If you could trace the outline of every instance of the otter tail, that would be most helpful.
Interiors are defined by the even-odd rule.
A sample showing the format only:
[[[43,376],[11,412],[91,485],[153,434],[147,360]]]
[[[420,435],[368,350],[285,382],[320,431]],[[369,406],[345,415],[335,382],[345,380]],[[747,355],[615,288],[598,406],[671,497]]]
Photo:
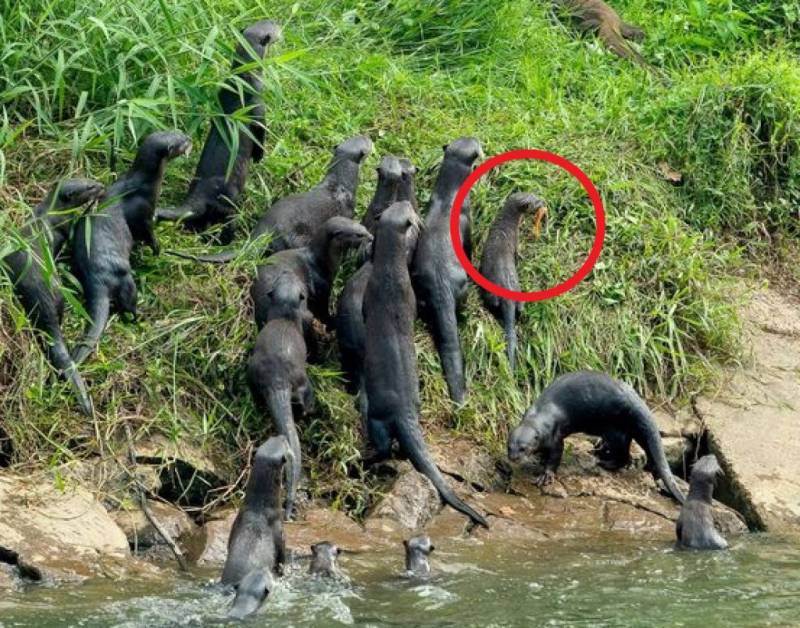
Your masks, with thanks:
[[[638,411],[638,429],[635,435],[635,440],[644,450],[656,476],[661,479],[674,498],[681,504],[685,502],[685,497],[677,485],[668,463],[659,432],[652,414],[641,399],[635,393],[635,405]]]
[[[268,390],[266,397],[267,405],[278,433],[286,437],[293,455],[293,463],[286,467],[287,489],[287,496],[285,506],[285,519],[290,520],[293,516],[294,503],[296,498],[296,492],[300,479],[302,462],[299,438],[293,416],[290,391],[287,386],[276,390]]]
[[[238,251],[223,251],[215,254],[203,255],[194,255],[178,251],[170,251],[172,250],[166,252],[171,255],[185,259],[207,263],[212,263],[221,264],[230,262],[238,255]]]
[[[193,217],[195,214],[193,210],[184,206],[180,206],[175,208],[160,208],[155,211],[155,221],[173,221],[184,220]]]
[[[73,353],[73,360],[76,365],[80,364],[93,352],[99,341],[104,331],[110,316],[110,297],[105,293],[89,300],[88,304],[88,308],[91,321],[84,336],[75,349]]]
[[[485,518],[464,502],[457,496],[446,482],[428,452],[418,421],[414,418],[407,418],[397,424],[397,437],[402,449],[412,463],[415,469],[429,478],[434,485],[443,501],[467,516],[474,522],[488,528],[488,523]]]
[[[63,339],[59,333],[57,337],[53,339],[52,343],[48,348],[48,356],[49,360],[58,371],[60,377],[69,381],[75,392],[79,402],[82,412],[88,416],[92,416],[94,411],[93,403],[84,381],[70,356]]]
[[[515,358],[517,342],[517,337],[515,324],[516,320],[516,302],[506,299],[501,299],[500,304],[502,311],[503,325],[506,341],[508,358],[511,371],[515,371]]]
[[[464,376],[463,360],[458,330],[455,299],[449,286],[443,285],[437,291],[429,305],[432,313],[432,329],[434,341],[439,354],[451,399],[459,404],[463,402],[466,394]]]

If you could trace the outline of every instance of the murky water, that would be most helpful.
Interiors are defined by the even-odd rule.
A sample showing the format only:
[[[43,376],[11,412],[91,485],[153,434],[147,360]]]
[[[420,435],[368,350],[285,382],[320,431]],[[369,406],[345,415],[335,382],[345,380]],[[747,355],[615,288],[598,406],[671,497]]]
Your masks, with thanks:
[[[249,626],[478,626],[750,626],[800,626],[800,542],[757,536],[734,541],[732,551],[721,553],[677,552],[666,546],[625,541],[593,543],[547,544],[525,551],[501,551],[483,546],[460,548],[457,554],[438,551],[433,565],[438,575],[426,583],[408,581],[400,576],[402,555],[344,555],[341,564],[351,584],[308,581],[303,563],[293,567],[258,616],[244,623]],[[60,588],[35,587],[0,598],[0,626],[114,626],[118,627],[201,626],[222,623],[232,596],[208,584],[213,573],[197,573],[167,581],[96,581]]]

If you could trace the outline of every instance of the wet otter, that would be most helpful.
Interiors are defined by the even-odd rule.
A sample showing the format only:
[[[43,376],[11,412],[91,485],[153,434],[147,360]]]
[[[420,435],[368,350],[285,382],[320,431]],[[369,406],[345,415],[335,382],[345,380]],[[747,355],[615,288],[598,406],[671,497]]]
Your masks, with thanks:
[[[406,249],[409,230],[416,228],[415,213],[409,201],[396,202],[384,212],[378,223],[376,238],[373,247],[373,270],[367,285],[363,307],[366,337],[375,341],[366,343],[363,376],[367,402],[367,430],[369,439],[375,450],[374,463],[391,457],[393,440],[399,441],[401,452],[409,458],[415,468],[431,480],[443,500],[481,525],[488,526],[486,520],[457,496],[444,479],[428,452],[419,423],[420,406],[419,383],[413,334],[416,305],[407,264]]]
[[[565,8],[572,16],[578,24],[578,28],[584,33],[594,32],[612,52],[618,56],[635,62],[645,66],[649,66],[648,62],[625,40],[642,41],[646,33],[639,27],[624,22],[613,8],[601,0],[556,0],[556,5]]]
[[[299,405],[304,416],[310,413],[314,406],[313,390],[306,372],[307,349],[303,334],[303,324],[310,316],[306,308],[306,287],[289,272],[277,278],[269,294],[270,302],[267,314],[267,321],[257,337],[254,349],[248,361],[247,376],[249,387],[257,405],[269,410],[277,432],[287,438],[293,454],[292,476],[286,500],[285,516],[288,521],[293,515],[296,489],[300,480],[302,457],[299,439],[293,416],[293,402]]]
[[[246,45],[238,44],[232,66],[232,75],[219,92],[218,99],[223,115],[213,121],[197,167],[184,201],[179,208],[157,211],[156,218],[162,220],[182,220],[185,227],[194,231],[202,231],[215,224],[226,223],[219,241],[226,243],[232,240],[238,200],[244,190],[250,161],[258,162],[263,158],[265,137],[265,108],[261,93],[263,77],[259,61],[264,57],[267,47],[280,39],[281,29],[275,22],[264,20],[250,26],[241,33]],[[244,124],[235,121],[234,115],[246,111],[251,121]],[[254,69],[239,72],[241,67],[253,63]],[[232,155],[233,147],[237,147],[236,155]]]
[[[676,533],[679,547],[691,549],[706,550],[718,550],[727,549],[728,544],[715,527],[712,510],[713,492],[717,477],[722,474],[722,470],[718,463],[716,456],[709,454],[699,459],[694,465],[691,472],[689,493],[683,506],[676,524]]]
[[[501,211],[491,226],[483,250],[480,266],[480,273],[492,282],[510,290],[519,291],[520,285],[516,267],[518,255],[519,223],[524,212],[540,212],[537,216],[537,229],[546,208],[544,202],[533,194],[523,193],[515,193],[507,198]],[[511,370],[515,369],[515,356],[517,340],[515,324],[517,316],[522,312],[522,303],[499,297],[483,289],[481,295],[486,309],[503,325],[506,341],[508,357]]]
[[[666,459],[659,432],[654,419],[646,405],[631,387],[602,373],[583,371],[560,376],[546,388],[536,402],[527,411],[521,423],[508,436],[508,457],[515,462],[534,454],[544,462],[545,471],[537,480],[537,485],[542,486],[552,481],[560,464],[564,448],[564,439],[571,434],[579,432],[608,438],[608,442],[613,444],[608,458],[619,464],[629,461],[630,440],[635,440],[644,450],[655,477],[660,478],[677,501],[683,503],[684,497],[675,482]]]
[[[72,242],[73,248],[71,263],[74,273],[81,283],[91,322],[84,337],[74,351],[74,360],[78,365],[94,350],[104,330],[113,307],[118,311],[136,317],[136,289],[130,263],[130,255],[135,241],[147,242],[155,255],[160,251],[153,229],[153,217],[167,163],[178,156],[187,154],[191,149],[191,141],[182,133],[175,131],[154,132],[146,137],[139,148],[133,166],[105,191],[98,213],[82,217],[78,222]]]
[[[270,438],[257,449],[246,489],[244,502],[235,519],[228,541],[228,552],[221,579],[223,585],[237,585],[252,571],[268,571],[280,576],[286,555],[280,501],[282,471],[285,464],[294,465],[292,450],[285,436],[279,435]],[[292,491],[293,487],[289,486],[287,490]]]
[[[398,190],[397,201],[407,200],[411,203],[415,211],[418,212],[418,204],[416,196],[416,185],[415,180],[417,169],[408,158],[400,158],[400,162],[402,174],[401,182]]]
[[[348,392],[354,394],[362,389],[361,374],[364,353],[365,335],[363,316],[363,299],[367,284],[372,271],[372,261],[366,260],[347,282],[338,300],[335,321],[336,334],[343,368],[346,377]],[[383,175],[379,174],[378,185],[364,221],[373,234],[379,217],[391,203],[396,200],[412,200],[398,196],[413,196],[413,183],[414,169],[410,161],[385,158],[381,165],[385,171]],[[417,228],[408,231],[407,254],[410,263],[413,258],[421,225],[417,216]],[[370,214],[376,217],[371,220],[366,219]]]
[[[297,276],[307,289],[308,295],[308,308],[318,320],[326,324],[330,318],[329,305],[331,288],[343,254],[349,249],[365,245],[373,239],[370,233],[361,225],[350,219],[337,216],[328,220],[317,231],[308,246],[281,251],[269,257],[263,265],[259,267],[257,277],[251,289],[257,326],[260,328],[265,324],[270,301],[269,294],[277,277],[285,272],[290,272]]]
[[[71,210],[98,200],[104,190],[104,186],[96,181],[85,179],[68,179],[57,184],[51,188],[46,197],[34,210],[34,220],[23,228],[21,234],[26,243],[26,247],[11,253],[0,260],[0,265],[6,272],[13,285],[14,291],[34,329],[38,332],[38,339],[50,362],[58,372],[59,376],[68,380],[76,392],[82,411],[88,415],[92,414],[93,406],[84,382],[70,356],[61,331],[61,322],[63,317],[64,301],[56,274],[47,270],[58,255],[67,239],[71,225],[79,215]]]
[[[410,575],[421,578],[428,578],[431,574],[431,570],[428,557],[435,549],[429,537],[422,534],[403,541],[405,552],[405,562],[406,572]]]
[[[275,584],[271,572],[266,569],[255,569],[247,574],[236,586],[236,594],[232,605],[227,614],[230,619],[243,619],[257,612],[266,600],[270,592],[274,589]]]
[[[309,574],[325,577],[339,577],[340,575],[337,564],[337,560],[341,550],[334,544],[329,542],[320,542],[311,546],[312,558],[309,568]]]
[[[450,396],[456,403],[463,403],[466,392],[462,354],[458,331],[457,311],[462,305],[468,286],[468,278],[466,272],[457,259],[453,250],[450,235],[450,213],[456,193],[472,170],[473,165],[482,153],[478,140],[471,138],[462,138],[452,142],[444,148],[444,156],[430,202],[424,230],[420,236],[412,267],[412,280],[419,303],[421,317],[431,330],[444,372]],[[460,227],[462,241],[468,256],[471,251],[469,202],[465,201],[462,211]]]

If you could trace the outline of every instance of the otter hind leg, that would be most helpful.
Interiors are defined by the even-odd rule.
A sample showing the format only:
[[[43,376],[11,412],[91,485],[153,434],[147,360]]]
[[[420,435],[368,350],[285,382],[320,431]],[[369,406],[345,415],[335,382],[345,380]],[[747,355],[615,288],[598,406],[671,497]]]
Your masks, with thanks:
[[[599,466],[604,469],[610,471],[618,470],[629,465],[631,461],[630,452],[630,445],[632,440],[632,436],[620,430],[612,430],[606,432],[594,448],[593,453]]]

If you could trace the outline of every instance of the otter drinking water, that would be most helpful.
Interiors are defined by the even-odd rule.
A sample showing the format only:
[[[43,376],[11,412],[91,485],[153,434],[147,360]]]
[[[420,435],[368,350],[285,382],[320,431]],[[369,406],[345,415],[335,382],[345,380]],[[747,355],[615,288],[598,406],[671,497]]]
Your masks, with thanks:
[[[409,202],[398,202],[389,207],[380,218],[373,248],[373,270],[367,285],[363,307],[367,341],[365,349],[364,370],[364,385],[367,401],[367,430],[369,439],[375,450],[374,463],[391,457],[393,441],[399,441],[401,452],[408,457],[415,468],[429,478],[445,502],[468,516],[475,522],[488,527],[486,520],[457,496],[444,479],[427,449],[419,423],[420,406],[419,385],[414,339],[415,299],[409,276],[406,251],[409,230],[416,228],[415,212]]]
[[[292,519],[296,492],[300,479],[302,461],[300,443],[293,416],[293,403],[299,405],[303,415],[309,414],[314,408],[313,390],[306,372],[307,351],[303,333],[303,324],[310,316],[306,308],[306,288],[292,273],[285,273],[278,277],[270,293],[270,304],[267,314],[267,321],[257,337],[254,349],[248,361],[247,378],[252,395],[258,405],[269,410],[277,432],[287,438],[293,454],[292,477],[288,486],[285,510],[286,519]]]
[[[146,137],[139,148],[133,166],[105,191],[98,213],[82,217],[77,225],[73,239],[72,268],[83,287],[84,298],[91,321],[84,336],[74,353],[74,361],[79,364],[95,349],[106,326],[112,309],[135,316],[137,291],[131,270],[130,257],[135,241],[146,242],[156,255],[160,251],[153,229],[153,219],[166,166],[169,161],[191,151],[191,141],[182,133],[175,131],[154,132]]]
[[[286,438],[282,435],[269,438],[256,452],[246,490],[244,502],[234,521],[228,541],[228,552],[221,579],[222,584],[237,586],[237,594],[230,612],[240,617],[256,612],[272,587],[272,575],[281,575],[286,556],[282,519],[281,498],[281,480],[284,464],[294,465],[292,451]]]
[[[713,491],[718,476],[722,474],[722,470],[718,463],[716,456],[709,454],[699,459],[694,465],[691,472],[689,493],[683,506],[676,524],[676,533],[679,547],[688,549],[709,550],[718,550],[727,549],[728,543],[715,528],[712,509],[713,505]]]
[[[223,116],[214,119],[194,176],[190,184],[186,198],[178,208],[157,210],[156,218],[162,220],[182,220],[184,226],[193,231],[202,231],[215,224],[226,223],[219,241],[226,243],[232,240],[238,201],[244,190],[250,161],[258,162],[263,158],[265,137],[265,110],[261,92],[263,78],[259,61],[264,57],[267,47],[280,39],[281,29],[275,22],[264,20],[250,26],[241,33],[244,43],[237,46],[232,67],[232,76],[220,90],[218,97]],[[251,121],[243,125],[235,120],[235,116],[245,111]],[[245,71],[239,69],[253,63],[255,68]]]
[[[516,265],[518,255],[519,223],[524,212],[537,212],[536,230],[546,210],[545,203],[533,194],[525,193],[515,193],[507,198],[501,211],[491,226],[483,250],[480,266],[480,273],[490,281],[510,290],[519,291],[520,286]],[[485,308],[503,325],[510,368],[514,371],[517,340],[515,324],[517,317],[522,311],[522,303],[500,297],[483,289],[481,294]]]
[[[444,156],[430,201],[424,229],[420,236],[412,267],[412,280],[419,303],[420,315],[431,331],[442,365],[450,396],[457,403],[463,402],[466,394],[463,359],[458,330],[457,312],[463,303],[468,285],[468,275],[454,254],[450,234],[450,214],[453,202],[458,190],[472,170],[473,165],[481,154],[481,147],[477,139],[467,137],[456,140],[444,147]],[[465,200],[461,215],[460,227],[461,237],[467,256],[471,253],[469,203]]]
[[[76,392],[82,411],[88,415],[92,415],[92,403],[84,382],[69,354],[61,330],[64,307],[64,301],[56,274],[46,270],[57,257],[68,237],[71,225],[79,215],[74,209],[95,201],[103,194],[104,186],[96,181],[85,179],[68,179],[57,184],[51,188],[46,197],[34,210],[34,220],[22,229],[22,236],[25,241],[25,248],[14,251],[3,258],[0,263],[12,283],[14,291],[34,329],[39,332],[38,339],[50,362],[61,377],[68,380]]]
[[[561,376],[545,389],[534,405],[529,408],[520,424],[510,433],[508,441],[508,457],[515,462],[534,455],[542,461],[546,470],[537,480],[537,485],[542,486],[553,481],[564,451],[564,439],[575,432],[604,437],[607,454],[601,461],[611,468],[623,466],[630,461],[630,440],[635,440],[644,450],[654,475],[662,480],[676,500],[683,504],[684,496],[678,488],[669,467],[655,420],[644,402],[630,386],[601,373],[582,371]]]

